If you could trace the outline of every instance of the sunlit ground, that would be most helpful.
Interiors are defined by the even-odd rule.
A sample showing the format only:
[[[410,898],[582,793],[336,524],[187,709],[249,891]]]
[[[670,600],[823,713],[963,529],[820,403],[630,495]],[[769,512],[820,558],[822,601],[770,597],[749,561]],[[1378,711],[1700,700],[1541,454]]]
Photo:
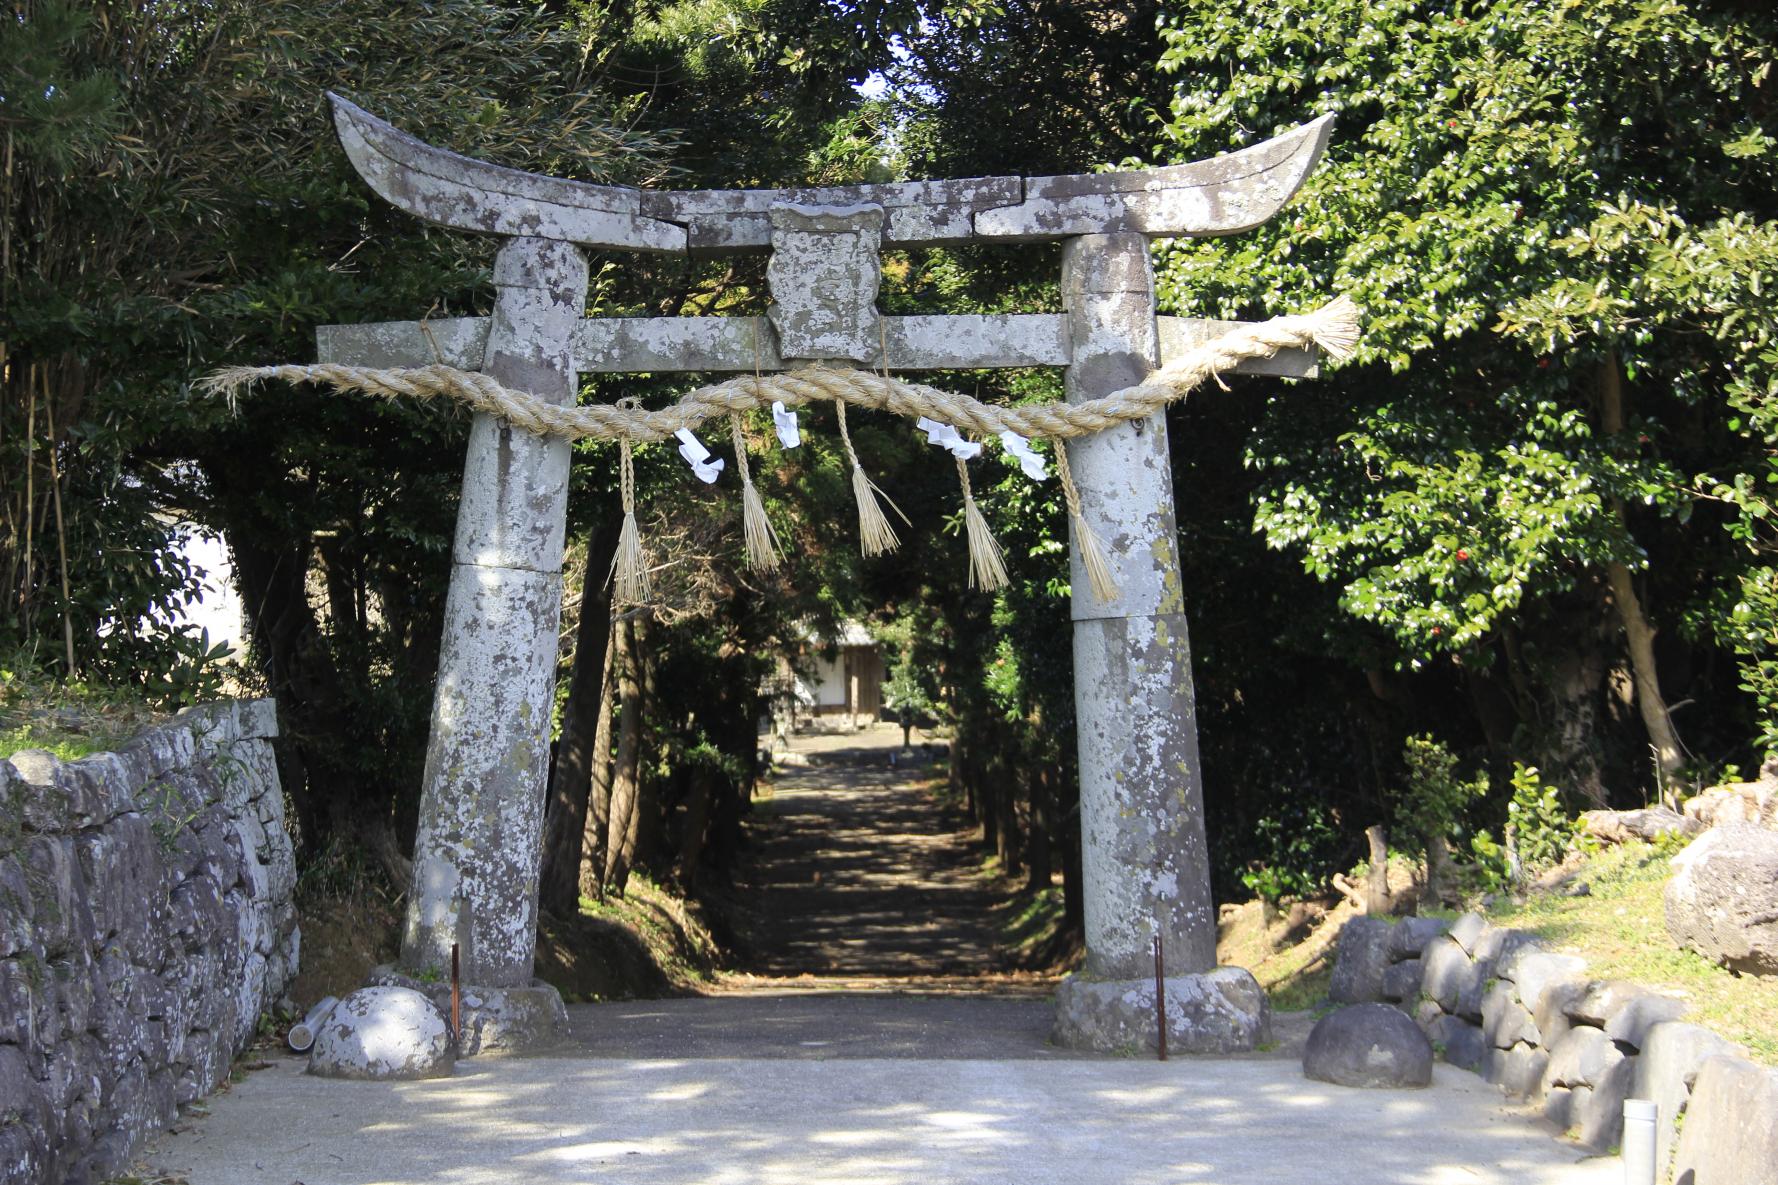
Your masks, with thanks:
[[[309,1079],[294,1060],[258,1073],[212,1103],[212,1115],[156,1146],[152,1165],[201,1185],[401,1185],[411,1183],[708,1182],[724,1185],[930,1185],[935,1182],[1113,1182],[1129,1185],[1199,1182],[1326,1185],[1616,1185],[1622,1174],[1616,1158],[1585,1159],[1542,1124],[1502,1106],[1497,1091],[1467,1073],[1440,1065],[1434,1087],[1421,1091],[1359,1091],[1306,1082],[1291,1061],[1151,1060],[661,1060],[533,1059],[466,1063],[455,1079],[398,1085]]]

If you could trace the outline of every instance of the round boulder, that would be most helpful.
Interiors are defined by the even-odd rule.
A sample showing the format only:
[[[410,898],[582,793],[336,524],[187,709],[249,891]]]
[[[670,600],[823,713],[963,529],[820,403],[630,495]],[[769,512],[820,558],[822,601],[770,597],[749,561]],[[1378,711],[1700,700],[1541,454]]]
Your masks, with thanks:
[[[321,1076],[360,1079],[412,1079],[450,1076],[456,1058],[447,1023],[439,1009],[422,993],[405,987],[375,986],[357,990],[338,1004],[317,1031],[310,1052],[309,1072]]]
[[[1378,1003],[1360,1003],[1333,1011],[1318,1022],[1307,1039],[1302,1068],[1307,1078],[1353,1087],[1423,1087],[1431,1083],[1433,1058],[1432,1044],[1413,1020],[1392,1006]]]
[[[1676,943],[1732,970],[1764,976],[1778,975],[1778,831],[1746,824],[1734,824],[1711,829],[1671,860],[1677,871],[1664,890],[1665,926]]]

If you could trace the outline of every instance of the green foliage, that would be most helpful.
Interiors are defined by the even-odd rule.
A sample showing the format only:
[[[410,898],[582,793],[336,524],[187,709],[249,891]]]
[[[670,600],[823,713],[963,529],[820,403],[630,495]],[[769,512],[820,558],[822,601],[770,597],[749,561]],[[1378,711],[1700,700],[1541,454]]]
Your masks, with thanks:
[[[0,731],[0,760],[25,749],[40,749],[63,761],[73,761],[103,750],[102,746],[88,738],[63,736],[53,733],[47,734],[28,727],[12,727]]]
[[[892,628],[878,632],[878,639],[889,655],[890,667],[882,691],[886,706],[897,713],[904,709],[917,715],[930,715],[935,709],[934,691],[936,682],[932,668],[921,666],[916,658],[910,619],[905,617],[892,624]]]
[[[178,850],[180,839],[203,812],[202,803],[192,804],[172,783],[152,783],[143,787],[137,796],[138,805],[148,818],[150,827],[163,853],[170,856]]]
[[[1721,628],[1740,660],[1741,686],[1757,703],[1757,744],[1763,756],[1778,752],[1778,567],[1763,563],[1742,574],[1738,597]],[[1746,492],[1735,495],[1746,510],[1739,524],[1744,530],[1743,538],[1762,540],[1755,547],[1761,556],[1770,556],[1770,547],[1764,542],[1770,510],[1764,494],[1754,494],[1749,481]]]
[[[93,14],[66,0],[49,0],[0,24],[0,130],[14,149],[30,156],[39,156],[63,169],[73,169],[107,148],[106,142],[120,130],[118,95],[114,81],[99,70],[71,72],[65,66],[92,24]]]
[[[1576,820],[1565,811],[1557,785],[1544,781],[1538,769],[1515,763],[1511,778],[1512,794],[1506,808],[1506,825],[1513,837],[1512,849],[1496,841],[1489,829],[1478,830],[1471,838],[1471,850],[1481,882],[1490,890],[1510,889],[1561,863],[1575,845],[1577,836]]]
[[[1400,821],[1408,830],[1428,843],[1452,838],[1471,805],[1488,794],[1489,782],[1485,772],[1466,782],[1456,774],[1458,759],[1446,746],[1429,735],[1408,737],[1403,747],[1404,785],[1398,808]]]
[[[308,843],[336,825],[355,832],[395,825],[418,782],[460,471],[462,417],[290,389],[260,391],[236,409],[191,396],[191,380],[218,364],[312,357],[316,324],[485,311],[488,241],[434,232],[369,195],[337,148],[323,90],[338,89],[430,141],[502,163],[592,180],[643,182],[662,176],[673,136],[637,125],[642,103],[600,83],[610,45],[583,42],[575,26],[544,10],[480,0],[392,6],[354,0],[186,5],[104,0],[67,19],[68,5],[28,5],[0,28],[0,93],[11,161],[0,187],[0,499],[0,577],[21,611],[0,620],[0,642],[30,645],[35,664],[66,677],[65,620],[81,674],[171,703],[214,695],[215,649],[181,618],[206,575],[184,559],[175,541],[195,523],[226,535],[250,624],[257,675],[280,700],[288,741],[287,786]]]
[[[918,20],[901,24],[894,52],[875,67],[888,76],[905,114],[900,135],[916,175],[959,176],[1077,172],[1140,150],[1148,136],[1154,109],[1165,103],[1166,81],[1152,68],[1163,47],[1156,22],[1164,6],[1152,0],[1030,0],[1016,5],[994,0],[903,5],[918,10]]]
[[[1774,383],[1771,286],[1778,273],[1774,154],[1766,120],[1774,18],[1673,0],[1505,0],[1454,7],[1417,0],[1269,0],[1240,9],[1179,0],[1165,4],[1163,70],[1176,80],[1158,155],[1183,160],[1247,144],[1326,111],[1340,116],[1327,157],[1283,215],[1239,239],[1173,242],[1157,271],[1163,302],[1182,312],[1230,317],[1306,308],[1339,289],[1366,309],[1365,337],[1355,362],[1309,390],[1272,394],[1249,447],[1255,530],[1339,591],[1339,607],[1363,628],[1330,626],[1325,646],[1420,671],[1455,660],[1471,679],[1498,679],[1512,697],[1524,751],[1547,745],[1555,762],[1579,757],[1547,720],[1601,709],[1577,702],[1560,669],[1608,617],[1598,574],[1611,563],[1647,573],[1649,603],[1705,646],[1723,624],[1722,590],[1739,588],[1749,561],[1708,531],[1685,530],[1694,513],[1765,489],[1765,411]],[[1770,618],[1750,596],[1740,639],[1749,656],[1764,652]],[[1758,532],[1770,511],[1741,508],[1738,520],[1711,508],[1700,518]],[[1613,372],[1623,375],[1627,411],[1617,425],[1600,392]],[[1769,698],[1770,672],[1749,676]]]
[[[315,324],[485,312],[487,244],[422,227],[367,195],[334,147],[319,89],[332,85],[429,140],[504,163],[594,180],[724,186],[1067,171],[1122,157],[1186,160],[1240,146],[1326,110],[1341,112],[1328,159],[1281,218],[1242,236],[1164,245],[1157,276],[1169,312],[1244,317],[1308,307],[1336,288],[1355,293],[1370,315],[1360,358],[1299,391],[1251,381],[1169,413],[1218,889],[1262,867],[1265,893],[1305,892],[1353,856],[1357,824],[1388,815],[1402,737],[1435,726],[1462,752],[1533,761],[1580,796],[1634,783],[1596,768],[1644,764],[1642,739],[1608,686],[1623,657],[1598,574],[1611,564],[1638,572],[1699,760],[1740,759],[1752,717],[1778,743],[1778,581],[1773,576],[1775,159],[1770,113],[1773,16],[1684,0],[1504,0],[1453,7],[1424,0],[1265,0],[1241,10],[1194,0],[1153,3],[689,0],[637,7],[582,0],[537,9],[483,1],[30,5],[0,28],[0,125],[17,158],[0,187],[1,577],[22,610],[0,632],[57,673],[64,613],[83,673],[177,699],[205,693],[207,645],[177,623],[203,577],[171,545],[188,522],[226,531],[257,631],[255,662],[287,714],[303,833],[317,843],[372,823],[408,834],[447,578],[462,419],[295,390],[265,391],[235,415],[189,397],[190,378],[215,364],[308,357]],[[915,523],[897,557],[862,561],[851,538],[847,471],[829,412],[810,411],[805,449],[778,459],[754,423],[757,478],[789,555],[774,577],[741,566],[730,491],[688,491],[670,447],[639,450],[642,499],[677,584],[652,636],[651,770],[669,836],[690,770],[748,783],[755,692],[773,657],[845,615],[906,623],[889,690],[955,716],[956,768],[1000,829],[1052,829],[1065,851],[1075,818],[1065,517],[1055,489],[978,462],[976,490],[1007,553],[1015,584],[992,598],[962,587],[963,545],[931,526],[957,513],[955,482],[899,424],[861,414],[850,425],[866,468]],[[891,313],[1055,308],[1053,251],[890,252],[880,306]],[[594,269],[598,313],[749,314],[764,307],[761,260],[628,260]],[[1435,761],[1412,772],[1403,812],[1443,835],[1501,817],[1471,794],[1419,818],[1426,801],[1470,793]],[[582,446],[574,530],[610,508],[610,451]],[[1055,396],[1053,373],[934,378],[1001,401]],[[596,398],[667,399],[683,382],[601,379]],[[1737,651],[1749,707],[1715,673],[1723,647]],[[891,79],[887,98],[865,102],[848,86],[877,70]],[[1604,414],[1606,376],[1624,378],[1622,423]],[[67,522],[54,528],[52,455]]]
[[[1241,873],[1240,880],[1255,896],[1274,904],[1287,897],[1302,899],[1316,896],[1324,891],[1341,840],[1330,819],[1311,804],[1307,813],[1287,821],[1270,817],[1260,819],[1254,829],[1253,842],[1262,854]]]
[[[1508,807],[1508,824],[1515,829],[1518,854],[1524,872],[1532,875],[1559,864],[1567,854],[1575,835],[1575,821],[1564,809],[1557,786],[1544,782],[1536,768],[1515,763],[1511,780],[1513,795]]]

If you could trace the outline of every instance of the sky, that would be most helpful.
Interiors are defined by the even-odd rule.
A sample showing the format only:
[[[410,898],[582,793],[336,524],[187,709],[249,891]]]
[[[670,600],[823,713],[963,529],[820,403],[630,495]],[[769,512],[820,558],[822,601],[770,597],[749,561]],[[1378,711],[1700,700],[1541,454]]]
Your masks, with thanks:
[[[237,654],[244,649],[243,609],[235,587],[229,554],[219,536],[184,532],[177,549],[206,573],[203,580],[204,590],[198,601],[184,609],[182,616],[189,624],[207,630],[211,645],[226,641]]]

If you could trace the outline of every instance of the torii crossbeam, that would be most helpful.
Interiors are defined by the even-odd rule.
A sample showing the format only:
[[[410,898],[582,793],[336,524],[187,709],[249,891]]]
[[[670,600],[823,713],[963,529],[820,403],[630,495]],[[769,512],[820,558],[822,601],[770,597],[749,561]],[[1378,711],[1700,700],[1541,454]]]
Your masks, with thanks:
[[[580,373],[779,370],[818,363],[880,364],[899,370],[1061,366],[1071,404],[1131,387],[1170,357],[1217,334],[1230,323],[1156,316],[1149,239],[1239,234],[1272,218],[1315,166],[1331,133],[1332,115],[1236,153],[1161,169],[1040,178],[1004,177],[787,190],[649,191],[578,183],[496,167],[424,144],[339,97],[331,96],[340,140],[363,179],[397,207],[439,225],[502,236],[492,317],[325,327],[317,331],[321,361],[387,367],[450,363],[559,404],[574,403]],[[1155,1043],[1151,939],[1163,938],[1172,974],[1166,984],[1170,1048],[1227,1052],[1266,1039],[1266,997],[1245,971],[1217,967],[1188,648],[1165,420],[1160,415],[1070,442],[1085,519],[1106,547],[1119,594],[1108,602],[1090,598],[1078,546],[1071,549],[1087,964],[1058,994],[1057,1040],[1103,1049]],[[564,1018],[558,997],[532,979],[539,865],[564,544],[569,446],[477,413],[469,441],[401,964],[411,975],[448,966],[453,943],[462,951],[466,995],[463,1052],[547,1044]],[[875,308],[882,247],[1063,240],[1063,314],[881,317]],[[767,318],[586,319],[587,248],[696,256],[769,251]],[[1312,377],[1314,352],[1300,349],[1241,364],[1249,372]]]

